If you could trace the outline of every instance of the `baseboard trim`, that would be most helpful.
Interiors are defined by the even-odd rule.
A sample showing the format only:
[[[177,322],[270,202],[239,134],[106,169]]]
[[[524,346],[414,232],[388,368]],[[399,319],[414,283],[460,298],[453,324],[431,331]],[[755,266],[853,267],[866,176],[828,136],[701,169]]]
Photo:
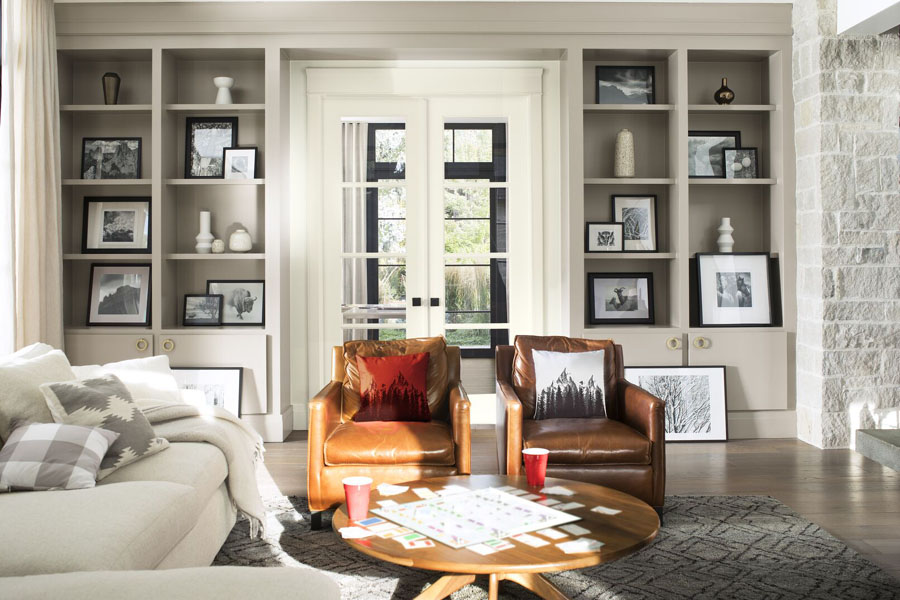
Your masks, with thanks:
[[[756,411],[728,412],[728,439],[790,438],[797,438],[797,422],[796,411],[788,410],[780,411]]]
[[[242,415],[241,420],[252,426],[262,437],[264,441],[268,443],[275,442],[279,443],[284,441],[293,429],[294,421],[294,414],[293,405],[288,405],[281,414],[256,414]]]

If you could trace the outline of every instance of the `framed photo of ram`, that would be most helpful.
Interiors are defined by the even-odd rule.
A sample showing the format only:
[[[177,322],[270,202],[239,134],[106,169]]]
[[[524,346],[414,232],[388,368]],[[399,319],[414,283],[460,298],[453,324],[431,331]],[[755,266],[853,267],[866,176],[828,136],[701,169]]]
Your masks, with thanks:
[[[667,442],[688,441],[727,441],[727,421],[725,371],[725,366],[705,366],[701,367],[625,367],[625,379],[665,401],[665,436]]]
[[[623,251],[628,252],[658,252],[657,201],[656,195],[612,195],[612,209],[613,221],[623,223]]]
[[[653,274],[649,273],[589,273],[587,285],[589,296],[589,323],[594,324],[654,324]]]
[[[203,393],[207,406],[214,406],[222,408],[239,418],[241,410],[243,367],[206,367],[202,368],[184,367],[171,367],[179,388],[183,390],[197,390]]]
[[[225,326],[263,326],[265,322],[265,280],[207,280],[207,295],[223,295],[223,307],[221,315],[221,324]]]
[[[699,326],[736,327],[771,326],[773,321],[770,286],[769,257],[767,253],[696,253],[699,306]]]

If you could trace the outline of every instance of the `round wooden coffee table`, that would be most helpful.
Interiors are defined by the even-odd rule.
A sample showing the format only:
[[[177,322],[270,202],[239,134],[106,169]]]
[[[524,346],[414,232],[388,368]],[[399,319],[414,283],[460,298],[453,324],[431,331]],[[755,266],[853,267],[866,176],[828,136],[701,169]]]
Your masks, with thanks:
[[[649,544],[656,536],[660,524],[658,516],[652,507],[630,495],[597,485],[547,477],[545,486],[563,486],[575,492],[570,496],[549,496],[563,503],[579,502],[585,507],[565,511],[581,518],[573,523],[591,531],[583,535],[605,543],[598,551],[579,554],[565,554],[555,543],[569,541],[579,536],[573,536],[536,548],[511,540],[516,547],[483,556],[465,548],[455,549],[437,542],[434,548],[406,550],[397,541],[376,536],[360,539],[344,539],[347,544],[359,551],[379,559],[404,566],[447,573],[418,596],[417,600],[434,600],[443,598],[474,581],[477,575],[489,575],[489,598],[496,600],[500,580],[513,581],[546,599],[563,600],[567,597],[540,573],[588,567],[622,558]],[[377,501],[387,499],[402,503],[421,500],[411,489],[426,486],[434,491],[451,484],[473,489],[510,486],[540,494],[528,486],[525,477],[512,477],[504,475],[473,475],[436,478],[403,483],[409,490],[399,495],[384,498],[373,488],[370,500],[370,510],[379,508]],[[335,531],[350,524],[344,504],[334,514],[332,524]],[[606,515],[590,510],[598,505],[622,511],[615,515]]]

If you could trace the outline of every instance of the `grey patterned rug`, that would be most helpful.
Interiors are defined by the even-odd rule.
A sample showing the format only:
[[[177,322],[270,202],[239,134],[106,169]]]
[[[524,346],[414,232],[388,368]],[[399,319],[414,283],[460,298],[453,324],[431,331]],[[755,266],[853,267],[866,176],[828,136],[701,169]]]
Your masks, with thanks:
[[[665,524],[656,540],[648,547],[627,558],[597,567],[551,574],[549,578],[572,600],[691,599],[782,600],[805,599],[900,600],[900,583],[840,541],[770,497],[751,496],[676,496],[666,498]],[[238,523],[215,560],[215,565],[286,566],[309,566],[330,574],[341,586],[343,600],[381,599],[404,600],[412,598],[437,577],[436,573],[400,567],[374,559],[352,550],[331,531],[330,514],[326,514],[322,531],[310,531],[306,498],[284,497],[270,500],[267,540],[248,540],[246,521]],[[479,578],[475,583],[451,595],[453,600],[487,599],[486,578]],[[501,598],[536,598],[515,584],[501,583]]]

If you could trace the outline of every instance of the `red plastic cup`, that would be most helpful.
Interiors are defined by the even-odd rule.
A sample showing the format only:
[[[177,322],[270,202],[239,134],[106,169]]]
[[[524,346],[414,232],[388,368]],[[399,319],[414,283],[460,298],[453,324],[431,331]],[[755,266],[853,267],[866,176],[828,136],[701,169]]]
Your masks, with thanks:
[[[545,481],[549,450],[541,448],[529,448],[522,451],[524,459],[525,468],[528,485],[531,487],[543,487]]]
[[[342,480],[344,487],[348,516],[351,521],[360,521],[365,519],[368,513],[369,502],[372,480],[371,478],[362,476],[347,477]]]

